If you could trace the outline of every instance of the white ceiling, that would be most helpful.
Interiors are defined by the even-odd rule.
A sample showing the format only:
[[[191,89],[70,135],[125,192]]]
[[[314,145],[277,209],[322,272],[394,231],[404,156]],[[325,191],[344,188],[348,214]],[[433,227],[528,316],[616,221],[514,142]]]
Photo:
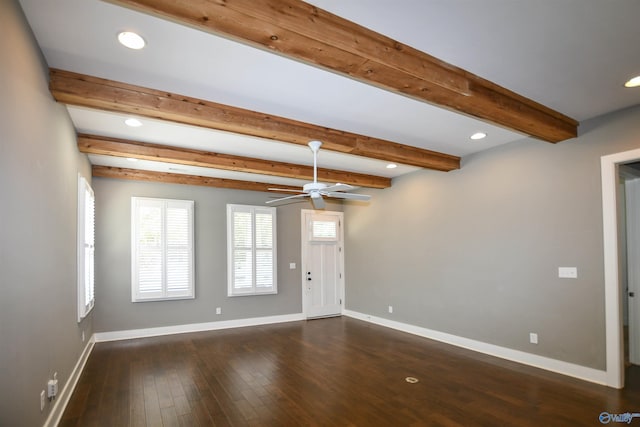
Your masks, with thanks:
[[[463,156],[523,138],[522,135],[392,93],[314,67],[177,24],[97,0],[19,0],[49,66],[176,93],[459,156]],[[640,89],[626,89],[621,85],[629,78],[640,73],[640,24],[640,0],[603,0],[399,0],[394,2],[378,0],[312,0],[315,5],[451,63],[541,103],[579,121],[640,103]],[[142,128],[125,127],[122,115],[68,106],[70,116],[80,132],[302,164],[312,164],[311,152],[304,147],[143,118]],[[89,156],[92,164],[136,168],[283,184],[300,185],[301,181],[140,161],[135,163],[104,156]],[[384,162],[321,150],[319,166],[393,177],[418,169],[403,165],[390,171]],[[135,30],[147,40],[147,47],[140,51],[127,50],[116,41],[116,34],[123,30]],[[489,135],[484,141],[471,141],[468,137],[480,129]]]

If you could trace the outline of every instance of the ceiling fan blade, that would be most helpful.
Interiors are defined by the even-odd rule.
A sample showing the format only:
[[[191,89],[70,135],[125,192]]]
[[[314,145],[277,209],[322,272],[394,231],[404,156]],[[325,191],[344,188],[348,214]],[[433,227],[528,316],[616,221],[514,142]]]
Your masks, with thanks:
[[[286,189],[280,188],[268,188],[269,191],[280,192],[288,192],[303,193],[303,191],[301,190]]]
[[[324,209],[325,205],[325,203],[323,199],[319,194],[317,197],[311,197],[311,200],[314,207],[314,209]]]
[[[269,204],[278,202],[291,199],[309,196],[306,194],[295,194],[297,195],[288,196],[286,197],[273,200],[266,201],[266,204]]]
[[[302,203],[306,203],[307,201],[303,198],[294,198],[292,199],[282,200],[276,204],[275,204],[271,206],[278,207],[286,206],[290,205]]]
[[[327,187],[322,191],[326,191],[331,192],[338,191],[349,191],[354,189],[355,187],[345,184],[337,183],[337,184]]]
[[[328,193],[322,193],[325,195],[329,197],[345,199],[366,201],[370,200],[371,196],[362,194],[352,193],[334,192],[330,192]]]

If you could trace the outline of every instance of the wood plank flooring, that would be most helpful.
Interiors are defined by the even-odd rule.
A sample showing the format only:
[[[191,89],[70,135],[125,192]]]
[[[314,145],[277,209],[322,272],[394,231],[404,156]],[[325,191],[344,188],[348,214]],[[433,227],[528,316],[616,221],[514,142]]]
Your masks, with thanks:
[[[62,419],[60,426],[145,426],[158,427],[181,426],[586,426],[602,425],[597,418],[603,412],[613,413],[640,412],[640,367],[630,366],[625,390],[612,389],[495,358],[348,318],[332,318],[298,322],[96,344]],[[404,380],[410,375],[420,381],[412,385]]]

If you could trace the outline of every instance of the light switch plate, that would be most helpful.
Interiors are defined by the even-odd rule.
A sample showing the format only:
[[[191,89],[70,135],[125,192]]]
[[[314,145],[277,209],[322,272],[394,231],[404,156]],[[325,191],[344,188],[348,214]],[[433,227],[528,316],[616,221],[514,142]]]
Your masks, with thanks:
[[[293,262],[289,264],[290,269],[293,270],[296,268],[296,263]]]
[[[577,278],[577,268],[575,267],[559,267],[558,270],[558,277],[561,278]]]

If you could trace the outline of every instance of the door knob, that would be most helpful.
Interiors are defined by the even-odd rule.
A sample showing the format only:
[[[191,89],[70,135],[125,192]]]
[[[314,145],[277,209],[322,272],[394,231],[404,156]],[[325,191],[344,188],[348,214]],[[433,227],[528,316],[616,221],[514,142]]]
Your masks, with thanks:
[[[629,297],[634,297],[635,296],[635,292],[629,292]]]

